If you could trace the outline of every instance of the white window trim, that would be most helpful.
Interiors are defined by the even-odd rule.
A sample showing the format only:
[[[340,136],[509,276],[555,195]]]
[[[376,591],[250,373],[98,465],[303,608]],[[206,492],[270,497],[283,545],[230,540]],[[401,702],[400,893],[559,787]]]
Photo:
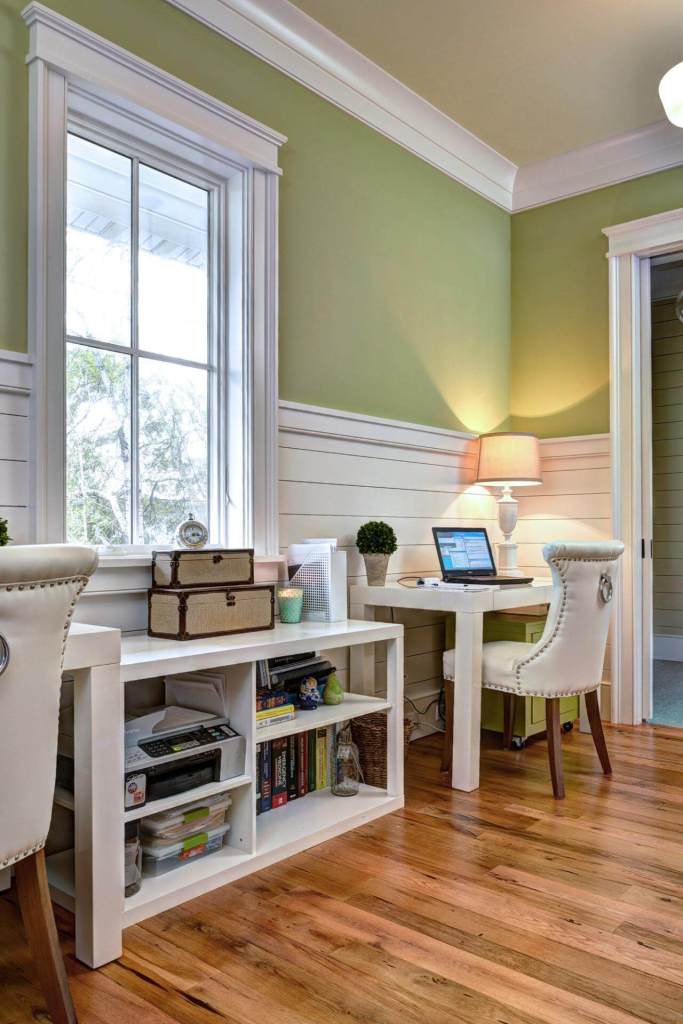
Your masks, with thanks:
[[[32,535],[37,542],[63,540],[65,394],[54,382],[63,379],[65,287],[65,198],[66,136],[69,117],[89,107],[107,108],[108,121],[134,121],[164,135],[171,145],[192,150],[194,160],[208,168],[218,162],[232,166],[234,189],[228,193],[229,217],[241,225],[241,233],[230,232],[231,244],[241,245],[230,265],[241,270],[240,278],[229,287],[228,357],[243,366],[244,380],[231,381],[227,401],[242,410],[243,435],[237,452],[228,452],[228,493],[241,521],[228,543],[252,544],[260,555],[278,553],[277,460],[277,238],[278,150],[285,137],[35,2],[22,12],[29,29],[29,281],[28,310],[29,352],[35,361],[36,375],[32,413]]]

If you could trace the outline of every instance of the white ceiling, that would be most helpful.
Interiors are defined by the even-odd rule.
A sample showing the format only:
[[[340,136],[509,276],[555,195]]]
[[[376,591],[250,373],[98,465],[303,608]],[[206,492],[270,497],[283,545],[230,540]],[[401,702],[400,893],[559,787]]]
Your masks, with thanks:
[[[659,79],[669,67],[683,59],[683,0],[478,0],[293,0],[295,5],[516,164],[527,164],[644,127],[664,118],[657,91]]]

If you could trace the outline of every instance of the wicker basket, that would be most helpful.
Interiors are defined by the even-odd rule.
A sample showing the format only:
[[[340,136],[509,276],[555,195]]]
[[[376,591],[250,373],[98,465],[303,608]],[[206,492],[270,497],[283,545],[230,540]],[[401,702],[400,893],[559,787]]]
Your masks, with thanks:
[[[351,724],[353,739],[358,748],[360,764],[364,782],[369,785],[385,789],[387,784],[387,713],[379,712],[354,719]],[[404,756],[407,756],[408,744],[413,726],[409,719],[404,719]]]

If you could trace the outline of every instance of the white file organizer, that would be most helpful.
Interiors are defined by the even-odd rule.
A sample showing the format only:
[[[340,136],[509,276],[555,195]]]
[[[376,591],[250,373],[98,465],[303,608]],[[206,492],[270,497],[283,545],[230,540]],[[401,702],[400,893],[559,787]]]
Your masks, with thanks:
[[[289,565],[296,564],[298,568],[289,582],[294,586],[302,587],[304,593],[303,612],[303,619],[310,621],[331,622],[347,620],[348,616],[347,589],[347,563],[346,552],[338,551],[330,543],[308,543],[290,545],[288,556]]]

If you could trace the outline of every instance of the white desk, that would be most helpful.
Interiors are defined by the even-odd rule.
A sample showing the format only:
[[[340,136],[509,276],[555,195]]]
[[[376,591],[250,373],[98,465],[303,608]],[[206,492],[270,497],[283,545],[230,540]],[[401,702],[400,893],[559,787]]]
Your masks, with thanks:
[[[76,913],[76,957],[94,968],[121,956],[123,928],[397,809],[403,805],[403,626],[390,624],[346,621],[337,623],[277,624],[273,630],[185,642],[130,635],[121,639],[118,630],[73,624],[67,644],[64,670],[74,675],[74,720],[75,794],[57,790],[55,801],[75,812],[75,849],[47,858],[51,890],[55,900]],[[124,760],[123,755],[124,687],[140,680],[160,678],[164,675],[220,667],[230,668],[230,721],[246,739],[247,756],[245,774],[126,811],[123,799]],[[359,795],[343,800],[322,789],[256,818],[255,744],[275,738],[379,711],[387,713],[387,789],[363,786]],[[326,651],[382,641],[387,643],[387,697],[375,698],[355,691],[340,705],[300,713],[294,721],[256,731],[256,663],[261,659],[322,649]],[[229,840],[221,850],[164,875],[144,879],[139,893],[124,899],[123,847],[125,822],[227,789],[232,799]]]
[[[506,586],[496,589],[459,591],[424,587],[416,588],[392,584],[382,587],[359,585],[350,588],[351,614],[356,619],[373,619],[377,607],[438,611],[455,615],[455,668],[453,748],[451,785],[456,789],[471,791],[479,787],[483,617],[486,612],[533,606],[549,602],[552,592],[551,580],[541,580],[518,587]],[[374,692],[374,662],[371,652],[363,651],[352,652],[351,668],[354,678],[363,680],[363,692]]]

